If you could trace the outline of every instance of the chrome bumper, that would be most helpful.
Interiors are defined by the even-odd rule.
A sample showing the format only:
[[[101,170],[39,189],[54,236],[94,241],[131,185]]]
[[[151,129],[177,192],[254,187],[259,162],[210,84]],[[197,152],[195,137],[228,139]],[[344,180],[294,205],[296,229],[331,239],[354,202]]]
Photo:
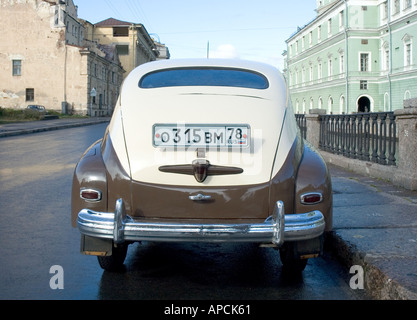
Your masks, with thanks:
[[[81,233],[88,236],[106,239],[111,239],[116,243],[122,243],[126,241],[154,241],[177,242],[192,241],[215,242],[248,242],[281,245],[284,241],[292,241],[312,239],[320,236],[324,231],[325,225],[324,218],[321,212],[317,211],[301,214],[284,214],[284,206],[281,201],[277,201],[272,215],[262,223],[254,224],[217,224],[185,223],[156,223],[134,220],[126,214],[125,207],[121,199],[116,202],[116,209],[114,213],[105,213],[84,209],[78,213],[77,226]]]

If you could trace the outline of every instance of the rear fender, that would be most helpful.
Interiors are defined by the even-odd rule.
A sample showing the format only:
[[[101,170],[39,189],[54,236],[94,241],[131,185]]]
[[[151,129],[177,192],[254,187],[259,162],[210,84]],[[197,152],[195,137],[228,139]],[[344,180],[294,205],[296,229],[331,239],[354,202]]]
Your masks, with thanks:
[[[76,227],[77,216],[80,210],[85,208],[88,209],[105,212],[107,211],[107,186],[106,169],[101,154],[100,146],[102,140],[99,140],[92,145],[82,156],[75,169],[73,176],[71,202],[71,222],[73,227]],[[98,201],[89,201],[85,200],[80,197],[80,191],[85,188],[97,190],[101,192],[101,199]]]
[[[305,141],[303,154],[297,174],[295,189],[295,213],[304,213],[316,210],[320,211],[324,215],[326,224],[326,231],[330,231],[332,228],[332,211],[333,203],[331,179],[328,169],[324,160],[315,148],[309,143]],[[301,195],[312,192],[317,192],[321,193],[323,197],[320,203],[308,205],[301,203]]]

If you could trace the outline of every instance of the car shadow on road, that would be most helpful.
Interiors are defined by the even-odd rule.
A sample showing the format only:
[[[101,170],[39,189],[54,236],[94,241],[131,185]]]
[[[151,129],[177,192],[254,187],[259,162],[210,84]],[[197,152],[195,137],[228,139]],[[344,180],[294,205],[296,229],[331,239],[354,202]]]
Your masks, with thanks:
[[[271,248],[262,248],[253,244],[161,243],[142,243],[132,245],[129,249],[124,270],[118,273],[103,272],[99,295],[101,299],[173,299],[177,300],[186,299],[285,299],[288,294],[293,295],[295,290],[302,293],[304,285],[304,276],[290,277],[283,273],[278,251]]]

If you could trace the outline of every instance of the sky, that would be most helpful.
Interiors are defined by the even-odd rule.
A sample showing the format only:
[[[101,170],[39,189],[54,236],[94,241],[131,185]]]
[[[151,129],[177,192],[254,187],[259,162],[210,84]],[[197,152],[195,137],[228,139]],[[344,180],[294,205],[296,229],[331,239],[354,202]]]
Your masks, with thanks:
[[[316,17],[316,0],[217,0],[73,0],[78,7],[78,17],[92,23],[96,23],[109,18],[113,18],[124,21],[143,24],[151,36],[168,47],[171,55],[171,59],[194,58],[228,58],[235,58],[265,62],[282,69],[283,65],[283,51],[287,49],[285,41],[300,27],[304,26]]]

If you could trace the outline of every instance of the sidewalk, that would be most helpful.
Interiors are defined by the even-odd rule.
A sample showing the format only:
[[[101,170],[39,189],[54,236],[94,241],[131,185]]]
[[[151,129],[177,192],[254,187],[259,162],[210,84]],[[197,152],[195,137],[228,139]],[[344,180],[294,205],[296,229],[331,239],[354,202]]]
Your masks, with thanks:
[[[402,299],[417,300],[417,191],[410,191],[395,186],[384,181],[353,173],[333,164],[329,164],[329,168],[332,178],[334,196],[333,201],[334,209],[333,230],[325,240],[325,249],[340,260],[349,270],[352,265],[359,265],[364,269],[365,287],[366,292],[375,299],[383,299],[398,300]],[[93,124],[108,122],[111,118],[88,118],[86,119],[68,119],[50,120],[0,125],[0,138],[5,137]]]
[[[22,122],[7,124],[0,124],[0,138],[33,133],[55,130],[68,128],[82,126],[91,125],[101,123],[109,122],[110,118],[103,117],[101,118],[69,118],[48,120],[32,121],[26,122]]]
[[[328,165],[332,176],[333,192],[333,231],[326,240],[326,248],[342,261],[349,270],[352,265],[363,266],[365,282],[365,290],[375,299],[383,299],[398,300],[402,299],[413,300],[417,299],[417,192],[400,188],[384,181],[356,174],[334,165]]]

